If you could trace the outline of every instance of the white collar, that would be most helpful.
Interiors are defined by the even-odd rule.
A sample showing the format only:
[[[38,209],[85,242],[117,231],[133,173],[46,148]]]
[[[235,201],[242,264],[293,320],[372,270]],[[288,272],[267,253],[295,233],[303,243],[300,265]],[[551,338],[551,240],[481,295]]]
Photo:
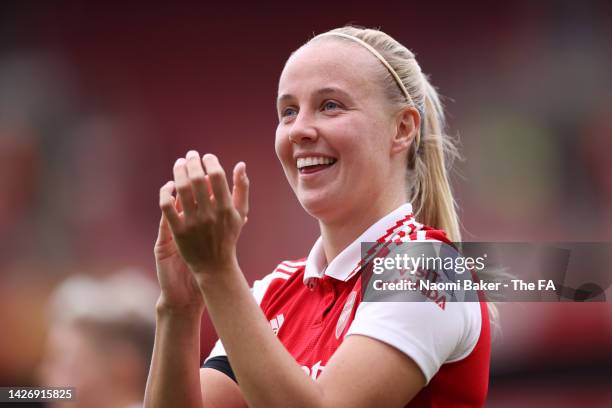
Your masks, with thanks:
[[[306,261],[304,276],[304,283],[308,284],[312,282],[311,278],[321,278],[324,274],[339,280],[346,281],[350,279],[355,273],[359,271],[359,264],[361,257],[361,242],[376,242],[380,240],[387,241],[394,238],[398,234],[400,230],[405,232],[407,226],[411,229],[409,234],[423,226],[415,221],[412,214],[412,207],[410,203],[405,203],[383,217],[372,225],[360,236],[335,257],[328,266],[322,243],[322,237],[318,238],[310,252]]]

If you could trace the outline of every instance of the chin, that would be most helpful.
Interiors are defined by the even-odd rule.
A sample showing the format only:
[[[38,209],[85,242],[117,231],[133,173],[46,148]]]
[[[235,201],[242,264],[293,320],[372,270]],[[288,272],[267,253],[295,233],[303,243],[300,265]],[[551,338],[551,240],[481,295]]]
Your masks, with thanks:
[[[311,193],[302,193],[298,195],[298,200],[306,212],[313,217],[321,221],[326,221],[330,220],[343,208],[345,201],[340,199],[336,199],[329,194],[319,193],[315,194]]]

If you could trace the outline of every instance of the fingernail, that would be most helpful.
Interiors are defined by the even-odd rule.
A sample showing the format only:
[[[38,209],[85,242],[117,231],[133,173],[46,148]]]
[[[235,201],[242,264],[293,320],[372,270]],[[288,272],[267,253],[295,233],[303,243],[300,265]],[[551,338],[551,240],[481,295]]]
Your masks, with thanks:
[[[175,166],[184,164],[185,160],[184,158],[180,158],[176,160],[175,165]]]

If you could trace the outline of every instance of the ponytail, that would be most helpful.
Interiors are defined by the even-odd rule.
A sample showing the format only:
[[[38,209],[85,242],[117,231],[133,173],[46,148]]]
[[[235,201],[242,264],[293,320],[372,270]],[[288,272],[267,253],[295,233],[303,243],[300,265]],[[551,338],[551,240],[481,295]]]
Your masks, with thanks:
[[[415,217],[421,222],[432,227],[446,231],[451,241],[457,242],[461,240],[460,230],[455,201],[453,197],[448,175],[451,163],[454,159],[459,157],[458,151],[450,138],[444,134],[445,122],[443,107],[436,91],[423,74],[423,107],[421,111],[423,124],[422,125],[419,146],[413,145],[413,150],[410,156],[409,168],[413,170],[409,182],[410,200],[413,204],[415,209]]]

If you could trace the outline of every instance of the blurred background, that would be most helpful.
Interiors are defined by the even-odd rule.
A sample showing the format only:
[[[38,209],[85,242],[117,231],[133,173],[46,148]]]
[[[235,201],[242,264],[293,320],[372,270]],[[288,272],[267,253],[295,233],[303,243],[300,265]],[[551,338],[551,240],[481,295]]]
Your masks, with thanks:
[[[280,260],[305,257],[318,236],[318,224],[303,211],[289,187],[274,152],[275,102],[278,77],[289,54],[315,34],[349,23],[381,28],[414,51],[424,71],[445,97],[450,133],[460,139],[464,160],[455,164],[454,182],[466,241],[612,241],[612,7],[607,1],[479,2],[318,3],[264,2],[257,4],[187,2],[180,4],[161,2],[34,2],[0,1],[0,386],[50,385],[54,378],[48,362],[68,341],[53,336],[53,302],[62,286],[79,278],[103,283],[128,269],[156,285],[152,250],[159,219],[158,188],[171,177],[172,163],[190,149],[218,154],[227,170],[240,160],[246,161],[251,182],[251,213],[239,245],[239,261],[250,282],[270,272]],[[509,303],[501,305],[501,334],[495,338],[488,407],[612,407],[612,303]],[[86,357],[102,353],[99,345],[89,344],[66,375],[78,376],[84,366],[99,364]],[[216,337],[208,319],[203,319],[202,356],[207,355]],[[107,285],[106,298],[116,299],[118,288]],[[144,291],[144,283],[130,285],[134,294]],[[132,360],[148,369],[147,356]],[[73,354],[80,348],[64,346],[64,353]],[[102,384],[92,372],[90,380]]]

